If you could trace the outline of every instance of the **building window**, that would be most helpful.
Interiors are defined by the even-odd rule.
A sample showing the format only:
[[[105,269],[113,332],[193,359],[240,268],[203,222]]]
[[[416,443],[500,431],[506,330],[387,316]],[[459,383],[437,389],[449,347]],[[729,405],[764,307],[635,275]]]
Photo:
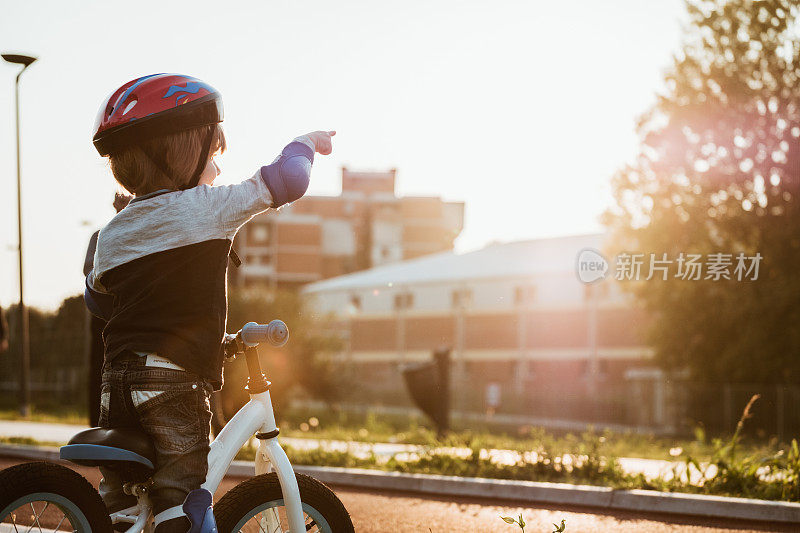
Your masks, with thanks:
[[[531,285],[525,285],[521,286],[514,287],[514,301],[515,305],[529,305],[533,303],[535,295],[535,287]]]
[[[245,263],[249,265],[270,265],[270,256],[263,254],[248,254],[245,259]]]
[[[463,309],[469,306],[472,302],[473,295],[472,290],[468,289],[457,289],[452,292],[452,307],[455,309]]]
[[[598,359],[598,378],[603,379],[607,378],[608,370],[608,361],[603,359]],[[591,367],[591,361],[587,359],[582,361],[581,368],[581,372],[583,377],[587,379],[591,377],[590,371]]]
[[[269,238],[269,231],[267,226],[263,224],[257,224],[252,227],[252,241],[255,243],[264,243],[268,242]]]
[[[395,295],[394,300],[394,310],[410,309],[413,305],[413,294],[409,292],[404,293],[400,293]]]

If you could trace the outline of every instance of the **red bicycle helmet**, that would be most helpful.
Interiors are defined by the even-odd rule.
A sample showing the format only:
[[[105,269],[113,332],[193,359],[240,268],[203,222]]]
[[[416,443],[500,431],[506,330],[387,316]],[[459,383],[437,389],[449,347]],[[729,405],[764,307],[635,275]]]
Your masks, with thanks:
[[[105,156],[121,149],[140,144],[144,140],[217,123],[223,122],[223,109],[221,95],[216,89],[198,79],[186,75],[160,73],[141,77],[128,82],[112,93],[100,108],[95,124],[93,142],[100,155]],[[210,128],[196,170],[186,189],[196,186],[207,160],[214,133]],[[171,172],[162,155],[144,152],[162,172],[169,176]]]

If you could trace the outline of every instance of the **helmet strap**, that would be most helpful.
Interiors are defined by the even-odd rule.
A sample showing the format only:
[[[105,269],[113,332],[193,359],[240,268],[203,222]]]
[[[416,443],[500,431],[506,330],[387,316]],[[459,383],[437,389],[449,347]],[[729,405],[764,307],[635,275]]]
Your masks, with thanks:
[[[143,148],[141,149],[144,154],[157,168],[160,171],[167,177],[172,180],[172,172],[166,162],[166,159],[163,153],[151,153]]]
[[[188,184],[183,188],[184,190],[193,188],[198,185],[201,175],[207,165],[211,144],[213,140],[215,127],[214,129],[213,124],[208,130],[199,158],[198,163],[192,178]]]

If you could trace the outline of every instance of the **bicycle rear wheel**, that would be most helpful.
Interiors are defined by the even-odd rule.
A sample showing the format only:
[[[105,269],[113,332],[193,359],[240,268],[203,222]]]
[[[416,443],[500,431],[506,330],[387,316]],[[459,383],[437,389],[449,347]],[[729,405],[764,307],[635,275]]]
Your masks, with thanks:
[[[282,532],[288,531],[288,524],[283,497],[276,472],[254,477],[234,487],[213,507],[219,533]],[[326,533],[352,533],[354,529],[349,514],[342,503],[330,489],[320,481],[302,474],[296,474],[306,523],[306,531]]]
[[[81,533],[107,533],[111,531],[111,522],[105,506],[99,495],[89,482],[71,469],[52,463],[38,462],[17,465],[0,472],[0,533],[23,531],[61,532],[66,531]]]

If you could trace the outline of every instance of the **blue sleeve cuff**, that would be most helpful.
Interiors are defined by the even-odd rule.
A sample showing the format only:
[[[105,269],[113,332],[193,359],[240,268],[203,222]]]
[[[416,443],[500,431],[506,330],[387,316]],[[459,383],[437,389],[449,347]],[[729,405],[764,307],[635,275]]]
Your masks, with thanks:
[[[293,142],[285,147],[277,161],[261,168],[261,177],[270,191],[273,200],[272,207],[278,207],[298,199],[303,196],[309,186],[310,173],[314,155],[313,149],[301,142]]]
[[[87,307],[90,313],[98,318],[107,321],[110,319],[113,312],[113,296],[95,291],[90,288],[87,275],[86,282],[86,286],[84,294],[84,299]]]

